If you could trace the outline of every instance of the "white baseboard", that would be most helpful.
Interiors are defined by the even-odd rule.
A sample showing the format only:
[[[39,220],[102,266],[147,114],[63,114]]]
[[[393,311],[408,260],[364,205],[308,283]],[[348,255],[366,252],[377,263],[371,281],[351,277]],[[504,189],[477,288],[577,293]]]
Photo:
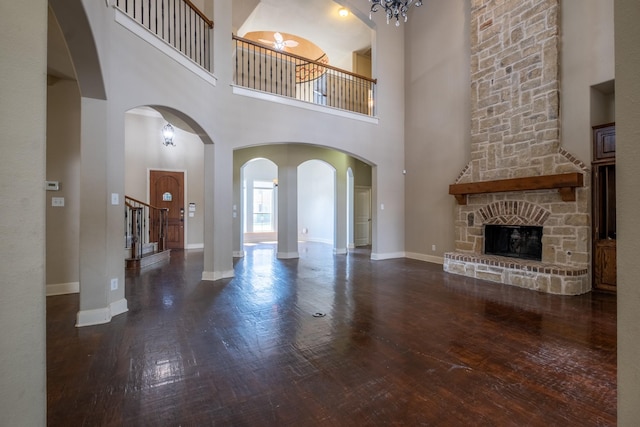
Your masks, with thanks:
[[[344,255],[348,253],[348,252],[346,248],[335,248],[333,251],[334,254],[337,255]]]
[[[444,263],[444,257],[430,255],[408,252],[407,251],[406,256],[407,258],[417,260],[433,263],[443,265]]]
[[[403,252],[395,252],[393,253],[371,253],[371,259],[374,260],[383,260],[390,259],[405,258],[405,253]]]
[[[277,254],[277,258],[280,259],[292,259],[299,258],[299,252],[295,251],[297,252],[278,252]]]
[[[232,256],[236,258],[241,258],[245,257],[246,253],[245,251],[233,251],[233,255]]]
[[[205,281],[216,281],[222,279],[229,278],[233,278],[235,274],[233,270],[229,270],[221,272],[215,271],[213,272],[203,271],[202,276],[202,280]]]
[[[109,323],[112,317],[128,311],[127,301],[123,297],[123,299],[113,302],[107,307],[98,309],[86,310],[82,310],[77,313],[76,327],[83,327]]]
[[[277,232],[252,232],[250,233],[244,233],[243,238],[243,243],[255,243],[275,241],[277,240]]]
[[[328,239],[316,237],[311,237],[307,235],[299,235],[298,241],[301,242],[306,242],[317,243],[328,244],[332,245],[333,243],[333,239]]]
[[[355,244],[351,243],[350,242],[347,246],[348,249],[354,249],[356,248]]]
[[[111,320],[111,316],[110,309],[107,307],[104,308],[88,310],[82,310],[77,313],[77,318],[76,327],[80,327],[96,325],[107,323]]]
[[[46,296],[52,296],[70,294],[79,293],[79,282],[68,282],[70,283],[50,284],[46,284]]]
[[[111,317],[124,313],[128,311],[128,307],[127,300],[123,298],[119,300],[111,303],[109,307],[110,309]]]
[[[204,243],[195,243],[193,244],[188,244],[185,249],[189,250],[194,249],[204,249]]]

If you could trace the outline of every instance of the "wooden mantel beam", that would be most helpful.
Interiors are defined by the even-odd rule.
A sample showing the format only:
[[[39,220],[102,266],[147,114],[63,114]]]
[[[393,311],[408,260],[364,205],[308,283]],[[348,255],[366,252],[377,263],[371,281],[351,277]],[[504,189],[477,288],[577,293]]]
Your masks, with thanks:
[[[561,174],[537,176],[488,181],[469,183],[453,184],[449,186],[449,194],[454,195],[459,205],[467,205],[467,195],[472,194],[478,194],[535,190],[546,189],[558,189],[563,201],[575,201],[575,187],[583,187],[583,174],[578,172]]]

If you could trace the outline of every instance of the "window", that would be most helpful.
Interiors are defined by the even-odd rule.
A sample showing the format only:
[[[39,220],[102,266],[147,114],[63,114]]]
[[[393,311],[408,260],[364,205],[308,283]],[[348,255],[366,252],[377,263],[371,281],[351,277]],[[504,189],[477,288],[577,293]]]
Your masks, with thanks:
[[[254,181],[253,186],[253,232],[271,232],[275,231],[273,210],[274,200],[274,183],[266,181]]]

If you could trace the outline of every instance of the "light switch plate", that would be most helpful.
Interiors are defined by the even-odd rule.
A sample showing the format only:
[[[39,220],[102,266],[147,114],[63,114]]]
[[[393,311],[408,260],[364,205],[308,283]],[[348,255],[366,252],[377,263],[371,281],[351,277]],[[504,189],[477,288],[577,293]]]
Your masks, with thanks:
[[[111,196],[111,204],[114,205],[119,205],[119,194],[117,193],[112,193]]]
[[[65,202],[64,197],[52,197],[51,202],[51,206],[56,207],[64,207]]]
[[[60,189],[58,181],[45,181],[45,189],[48,191],[57,191]]]

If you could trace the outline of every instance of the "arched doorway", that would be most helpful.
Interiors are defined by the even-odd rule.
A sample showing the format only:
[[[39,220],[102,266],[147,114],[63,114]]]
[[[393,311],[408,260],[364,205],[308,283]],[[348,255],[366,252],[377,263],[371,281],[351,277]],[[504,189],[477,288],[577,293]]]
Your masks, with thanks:
[[[241,169],[242,200],[241,207],[241,214],[242,240],[243,244],[262,242],[272,242],[277,241],[277,226],[278,220],[277,213],[278,195],[277,191],[278,185],[277,177],[278,171],[277,165],[270,160],[263,158],[256,158],[246,163]]]
[[[325,243],[333,248],[335,243],[336,209],[336,170],[326,162],[314,159],[304,162],[298,166],[298,201],[297,199],[299,241]]]

